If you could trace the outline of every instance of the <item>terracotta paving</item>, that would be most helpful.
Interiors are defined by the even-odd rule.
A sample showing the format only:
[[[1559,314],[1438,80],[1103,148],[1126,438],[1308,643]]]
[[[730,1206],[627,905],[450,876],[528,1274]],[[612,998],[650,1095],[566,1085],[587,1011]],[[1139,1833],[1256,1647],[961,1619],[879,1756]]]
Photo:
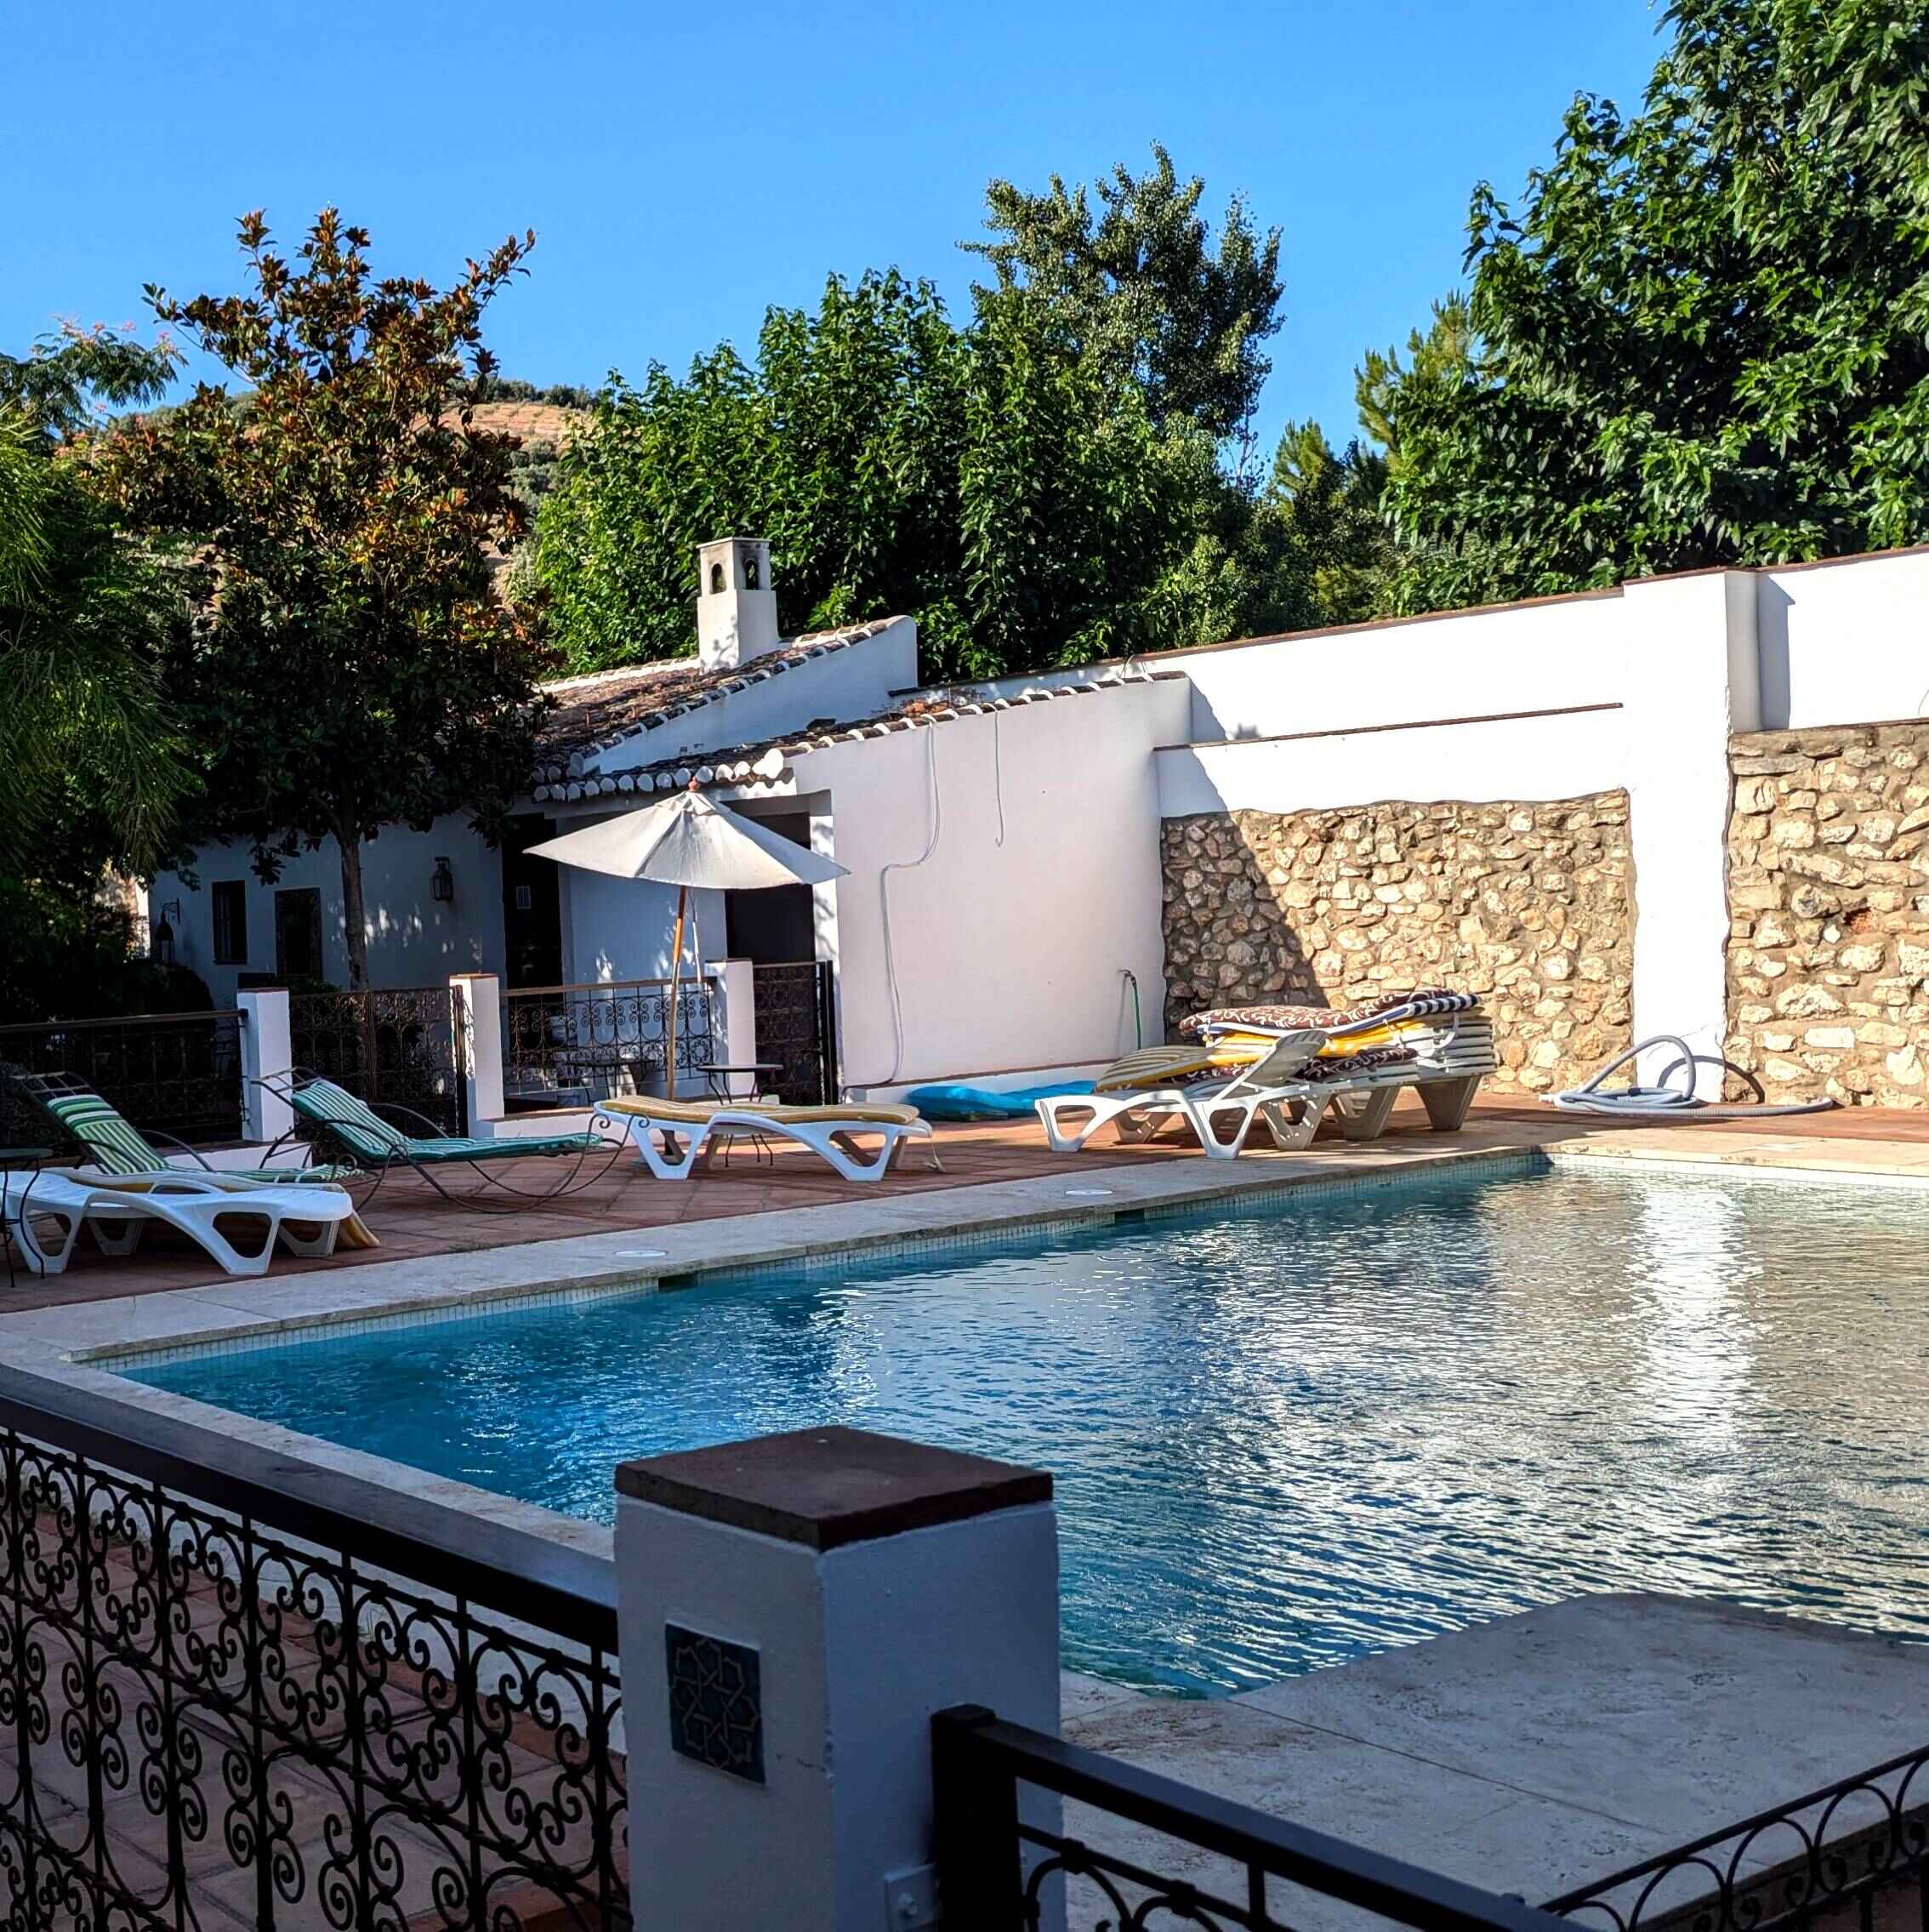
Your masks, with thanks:
[[[1130,1148],[1112,1143],[1078,1157],[1050,1154],[1032,1122],[942,1126],[935,1141],[944,1171],[930,1168],[921,1150],[908,1151],[903,1165],[877,1183],[849,1183],[804,1150],[780,1151],[760,1160],[748,1150],[686,1183],[657,1182],[626,1153],[606,1177],[561,1202],[520,1205],[509,1211],[442,1199],[415,1175],[387,1177],[367,1212],[380,1246],[312,1262],[278,1254],[273,1277],[581,1236],[653,1228],[841,1202],[1197,1157],[1197,1148],[1181,1130]],[[202,1252],[168,1230],[155,1228],[135,1258],[105,1257],[84,1243],[65,1274],[42,1279],[21,1273],[0,1288],[0,1316],[54,1306],[209,1285],[224,1279]],[[1848,1108],[1823,1114],[1747,1120],[1667,1122],[1670,1152],[1689,1155],[1700,1136],[1770,1137],[1784,1142],[1886,1144],[1900,1149],[1929,1146],[1929,1112]],[[1491,1102],[1477,1104],[1460,1141],[1494,1145],[1569,1145],[1626,1135],[1639,1124],[1559,1113],[1547,1108]],[[1384,1137],[1398,1143],[1431,1136],[1424,1110],[1405,1095]],[[531,1188],[546,1184],[549,1164],[534,1160],[509,1165],[509,1178]],[[1243,1158],[1248,1165],[1290,1163],[1299,1157],[1256,1147]],[[1340,1148],[1340,1137],[1329,1127],[1317,1145]]]

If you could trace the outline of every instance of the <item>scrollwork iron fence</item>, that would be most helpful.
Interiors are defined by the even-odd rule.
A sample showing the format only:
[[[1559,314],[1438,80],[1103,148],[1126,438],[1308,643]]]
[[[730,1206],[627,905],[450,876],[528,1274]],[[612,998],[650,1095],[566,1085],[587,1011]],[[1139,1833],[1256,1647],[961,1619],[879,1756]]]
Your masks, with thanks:
[[[1879,1901],[1915,1893],[1913,1922],[1929,1925],[1929,1747],[1818,1789],[1558,1897],[1546,1909],[1592,1932],[1765,1932],[1821,1924],[1873,1932]]]
[[[492,1932],[629,1928],[615,1612],[612,1608],[9,1399],[0,1399],[0,1918],[16,1931],[66,1924],[146,1932],[243,1922],[259,1929],[443,1927]]]
[[[932,1730],[936,1849],[942,1923],[968,1925],[976,1932],[1031,1932],[1059,1917],[1076,1931],[1141,1932],[1151,1926],[1184,1925],[1216,1932],[1289,1932],[1305,1901],[1282,1902],[1279,1888],[1312,1893],[1420,1932],[1566,1932],[1559,1920],[1525,1904],[1222,1798],[1118,1759],[999,1718],[981,1707],[962,1707],[936,1714]],[[1203,1877],[1181,1879],[1068,1833],[1055,1821],[1065,1799],[1086,1807],[1098,1823],[1121,1820],[1186,1853]]]
[[[242,1117],[242,1012],[228,1011],[19,1023],[0,1027],[0,1062],[31,1073],[66,1072],[101,1094],[136,1126],[202,1144],[240,1139]],[[9,1113],[0,1114],[0,1131],[9,1144],[43,1137],[44,1128]],[[0,1094],[0,1109],[9,1104]]]
[[[360,993],[327,991],[289,994],[291,1058],[295,1068],[321,1074],[373,1104],[389,1102],[407,1108],[452,1133],[466,1131],[459,1028],[450,988],[445,986],[412,989],[370,988]]]
[[[617,1097],[656,1090],[662,1083],[666,1058],[669,982],[658,978],[511,989],[504,995],[504,1073],[505,1100],[512,1106],[552,1108],[592,1106]],[[704,980],[680,982],[677,992],[676,1064],[680,1090],[705,1086],[703,1074],[716,1060],[712,987]]]
[[[1137,1932],[1157,1924],[1275,1932],[1305,1923],[1307,1892],[1424,1932],[1874,1932],[1929,1924],[1929,1747],[1903,1754],[1569,1891],[1537,1908],[1254,1809],[966,1706],[933,1718],[935,1830],[941,1904],[982,1932],[1030,1932],[1062,1914],[1072,1932]],[[1067,1829],[1058,1811],[1069,1804],[1084,1836]],[[1113,1848],[1126,1825],[1130,1856]]]

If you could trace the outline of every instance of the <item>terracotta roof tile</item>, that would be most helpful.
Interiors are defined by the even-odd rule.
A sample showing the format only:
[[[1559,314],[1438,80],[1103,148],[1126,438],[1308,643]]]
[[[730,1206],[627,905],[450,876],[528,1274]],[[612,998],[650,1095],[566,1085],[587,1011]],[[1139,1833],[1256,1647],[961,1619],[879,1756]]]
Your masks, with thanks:
[[[1031,705],[1153,682],[1183,680],[1184,673],[1136,669],[1006,697],[988,696],[970,688],[921,693],[899,707],[863,720],[809,726],[789,736],[706,752],[693,752],[614,775],[582,770],[538,785],[534,795],[538,801],[572,801],[603,796],[649,795],[681,789],[693,781],[701,785],[777,782],[786,774],[791,758],[845,744],[866,741],[968,717],[1022,710]]]
[[[880,634],[900,619],[889,618],[862,624],[798,636],[742,668],[705,672],[692,656],[550,681],[543,687],[555,704],[538,741],[537,778],[551,784],[580,774],[586,761],[634,733],[649,730],[734,692]]]

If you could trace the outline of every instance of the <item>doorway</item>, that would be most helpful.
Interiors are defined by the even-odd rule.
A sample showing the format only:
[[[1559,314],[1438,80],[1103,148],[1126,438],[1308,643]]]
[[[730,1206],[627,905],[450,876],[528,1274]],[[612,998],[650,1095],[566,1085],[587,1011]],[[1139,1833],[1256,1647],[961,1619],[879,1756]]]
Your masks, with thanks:
[[[533,815],[511,818],[503,841],[503,903],[504,940],[504,983],[509,989],[557,985],[563,979],[558,865],[550,859],[529,857],[527,848],[556,835],[555,820]]]
[[[311,987],[323,978],[322,898],[318,888],[293,888],[276,891],[274,902],[275,919],[276,977],[281,985],[297,988]]]
[[[813,892],[807,885],[788,885],[754,892],[726,893],[726,950],[729,957],[748,960],[759,966],[807,962],[815,959],[816,945]],[[757,823],[790,841],[808,848],[811,841],[811,819],[807,812],[757,818]]]

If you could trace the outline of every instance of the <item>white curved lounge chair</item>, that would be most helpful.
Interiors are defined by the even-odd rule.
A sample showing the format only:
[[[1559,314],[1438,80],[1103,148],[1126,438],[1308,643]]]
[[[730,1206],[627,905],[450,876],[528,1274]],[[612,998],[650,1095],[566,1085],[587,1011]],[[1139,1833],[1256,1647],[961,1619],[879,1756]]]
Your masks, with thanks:
[[[1379,1139],[1399,1091],[1410,1086],[1420,1094],[1436,1131],[1454,1131],[1461,1126],[1482,1080],[1494,1066],[1491,1030],[1484,1020],[1462,1021],[1447,1035],[1438,1057],[1364,1069],[1345,1079],[1307,1080],[1301,1074],[1329,1035],[1312,1029],[1283,1035],[1264,1057],[1225,1080],[1191,1085],[1117,1086],[1089,1093],[1043,1097],[1034,1104],[1052,1152],[1082,1151],[1101,1128],[1112,1124],[1122,1143],[1144,1142],[1175,1114],[1183,1116],[1208,1157],[1231,1160],[1242,1153],[1255,1126],[1262,1127],[1281,1151],[1300,1151],[1309,1146],[1329,1108],[1346,1139],[1365,1141]],[[1150,1049],[1118,1064],[1141,1077],[1157,1069],[1157,1056],[1169,1052],[1173,1065],[1197,1066],[1198,1049]]]
[[[5,1234],[37,1273],[54,1274],[65,1269],[83,1226],[90,1230],[105,1252],[118,1256],[134,1253],[147,1227],[159,1221],[193,1240],[230,1275],[252,1276],[265,1274],[278,1240],[298,1256],[317,1259],[333,1253],[341,1226],[356,1212],[346,1192],[328,1185],[259,1184],[243,1176],[168,1171],[108,1180],[67,1170],[0,1173],[0,1199],[4,1200]],[[59,1233],[50,1244],[43,1229],[48,1223]]]
[[[842,1177],[855,1183],[881,1180],[908,1141],[925,1145],[933,1168],[943,1171],[931,1141],[931,1125],[910,1107],[884,1103],[855,1103],[799,1108],[761,1103],[684,1103],[645,1097],[612,1100],[603,1104],[606,1114],[625,1120],[627,1134],[654,1176],[665,1180],[684,1180],[733,1137],[790,1141],[815,1153]],[[855,1137],[862,1134],[880,1136],[882,1143],[875,1154],[867,1154]]]

